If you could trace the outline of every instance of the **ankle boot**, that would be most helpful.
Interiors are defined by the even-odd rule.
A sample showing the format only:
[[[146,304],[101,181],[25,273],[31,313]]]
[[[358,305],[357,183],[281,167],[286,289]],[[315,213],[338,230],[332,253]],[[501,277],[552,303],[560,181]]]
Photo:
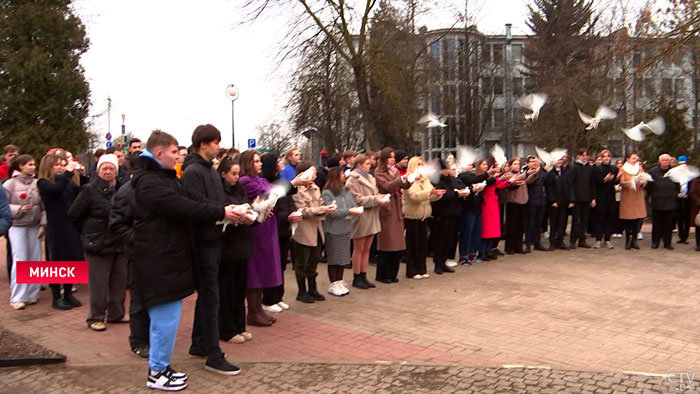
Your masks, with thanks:
[[[296,300],[300,301],[304,303],[312,303],[314,302],[314,298],[307,292],[306,285],[306,281],[304,277],[297,277],[297,282],[299,291]]]
[[[246,296],[248,301],[248,310],[247,321],[248,325],[264,327],[272,325],[272,322],[267,319],[260,313],[262,310],[261,289],[251,289],[246,292]]]
[[[631,238],[631,247],[635,249],[640,249],[640,248],[637,242],[637,233],[633,233]]]
[[[316,278],[314,277],[309,277],[307,278],[308,282],[308,289],[309,289],[307,294],[315,301],[323,301],[326,299],[323,295],[318,292],[316,284]]]
[[[375,288],[376,286],[376,285],[368,280],[366,276],[366,272],[363,272],[359,275],[361,275],[361,278],[367,286],[369,288]]]
[[[630,250],[632,247],[631,236],[630,232],[626,231],[625,233],[626,239],[625,244],[625,248],[626,250]]]
[[[54,309],[65,310],[69,310],[73,308],[70,302],[69,302],[60,295],[60,291],[61,285],[55,284],[50,284],[53,299],[52,306]]]
[[[78,299],[73,296],[72,291],[72,286],[71,284],[67,284],[65,285],[64,286],[64,291],[63,298],[73,307],[78,307],[82,306],[82,304]]]
[[[354,276],[352,286],[361,289],[368,289],[369,285],[364,281],[361,275],[362,274],[355,274],[354,273],[353,278]]]

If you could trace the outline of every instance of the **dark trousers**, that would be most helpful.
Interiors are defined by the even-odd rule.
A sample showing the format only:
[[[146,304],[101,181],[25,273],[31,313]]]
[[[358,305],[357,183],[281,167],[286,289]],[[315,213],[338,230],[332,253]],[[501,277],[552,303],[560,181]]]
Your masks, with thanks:
[[[218,275],[220,256],[220,247],[211,247],[195,246],[194,251],[194,268],[197,297],[192,334],[192,348],[204,348],[209,359],[217,358],[222,354],[219,344],[218,320],[219,302]]]
[[[481,229],[482,225],[480,213],[478,216],[475,212],[467,211],[462,213],[459,219],[459,243],[460,257],[466,259],[467,259],[470,254],[473,256],[477,254],[481,240]]]
[[[546,209],[546,206],[537,206],[533,204],[526,204],[526,244],[531,245],[541,245],[540,237],[540,233]]]
[[[279,303],[283,300],[284,292],[284,274],[282,273],[282,284],[278,286],[262,289],[263,296],[262,297],[262,304],[269,306]],[[294,256],[289,253],[293,242],[289,236],[280,236],[279,238],[281,267],[283,273],[285,272],[288,259],[288,255],[291,255],[292,261]]]
[[[637,235],[641,226],[643,219],[619,219],[623,224],[624,229],[625,227],[625,232],[628,237],[631,237],[632,240],[636,240]]]
[[[450,250],[454,244],[454,240],[456,237],[457,221],[457,217],[434,217],[432,223],[432,230],[430,236],[431,242],[433,246],[433,261],[436,266],[443,266],[451,254],[454,253],[454,249]]]
[[[376,280],[381,281],[386,281],[396,279],[398,274],[400,263],[400,259],[404,251],[378,251],[378,257],[376,273]]]
[[[671,245],[672,231],[675,225],[675,210],[652,210],[652,245],[658,245],[660,241],[663,241],[664,245]]]
[[[427,222],[413,219],[404,219],[404,224],[406,232],[406,276],[410,278],[418,274],[422,275],[427,273],[426,265],[427,247]]]
[[[575,202],[573,210],[572,222],[570,231],[571,233],[570,238],[572,247],[577,243],[584,243],[586,238],[586,233],[590,212],[590,202]]]
[[[690,225],[690,203],[687,198],[679,198],[678,201],[679,206],[677,212],[677,217],[678,233],[679,241],[687,241],[689,235]]]
[[[221,340],[227,341],[236,335],[244,332],[246,327],[245,322],[246,313],[245,304],[247,273],[247,260],[241,260],[226,262],[221,262],[219,269],[219,288],[220,296],[219,319],[219,336]]]
[[[592,219],[596,241],[610,241],[613,232],[616,225],[617,220],[617,216],[614,216],[614,212],[604,211],[595,208],[591,211],[593,212]]]
[[[129,315],[130,313],[130,328],[129,341],[132,348],[137,348],[149,345],[149,334],[150,320],[147,309],[144,307],[136,281],[136,277],[134,263],[130,260],[127,265],[127,284],[130,294]]]
[[[317,267],[320,257],[322,242],[320,234],[317,234],[317,246],[308,246],[296,243],[294,248],[295,262],[295,272],[297,278],[315,278],[317,275]]]
[[[563,239],[566,228],[567,222],[568,213],[568,209],[566,205],[554,207],[550,205],[549,209],[550,229],[549,239],[550,241],[550,246],[559,246],[563,244]]]
[[[507,203],[506,208],[505,249],[506,253],[522,252],[522,243],[525,226],[525,204]]]
[[[87,320],[88,323],[105,321],[105,316],[107,321],[112,322],[121,320],[125,315],[124,305],[127,283],[127,257],[123,252],[118,254],[96,255],[87,255],[87,259],[89,264],[89,280],[90,308]]]
[[[8,277],[8,281],[11,281],[11,273],[13,261],[12,262],[12,257],[11,244],[9,241],[9,236],[6,232],[4,235],[6,239],[6,262]]]

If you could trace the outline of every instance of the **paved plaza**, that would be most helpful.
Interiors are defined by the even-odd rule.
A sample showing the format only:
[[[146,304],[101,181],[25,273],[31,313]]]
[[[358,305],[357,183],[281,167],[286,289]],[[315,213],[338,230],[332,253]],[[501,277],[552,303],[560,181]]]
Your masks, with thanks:
[[[248,392],[700,392],[700,373],[693,384],[690,380],[700,368],[700,254],[690,245],[676,245],[675,251],[649,249],[648,231],[639,251],[624,251],[620,239],[614,239],[615,249],[560,251],[501,257],[496,261],[456,267],[456,274],[431,275],[431,279],[415,280],[400,276],[400,284],[377,284],[376,290],[351,290],[351,295],[309,305],[296,302],[292,272],[286,271],[289,310],[276,316],[279,322],[268,328],[249,327],[255,339],[242,345],[221,343],[230,361],[244,368],[239,377],[222,377],[203,371],[203,360],[187,356],[193,316],[194,297],[187,298],[172,366],[191,374],[188,392],[214,392],[234,390]],[[68,357],[67,363],[59,365],[0,369],[0,392],[144,392],[147,363],[128,352],[128,324],[111,324],[105,332],[93,332],[86,327],[87,305],[70,311],[51,310],[48,290],[39,303],[21,311],[12,311],[8,302],[0,302],[0,325]],[[327,289],[326,266],[320,264],[320,287]],[[86,285],[80,285],[76,297],[88,304]],[[0,299],[8,300],[8,286],[0,286]],[[4,261],[0,267],[0,281],[7,281]]]

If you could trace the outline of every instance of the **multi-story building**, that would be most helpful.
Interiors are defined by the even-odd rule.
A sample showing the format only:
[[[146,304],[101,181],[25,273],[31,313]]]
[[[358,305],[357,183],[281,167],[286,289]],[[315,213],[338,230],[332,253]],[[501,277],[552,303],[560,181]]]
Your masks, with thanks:
[[[477,146],[486,154],[495,143],[501,144],[510,156],[534,153],[534,144],[518,132],[526,125],[520,108],[516,104],[518,99],[529,92],[523,55],[523,49],[527,43],[527,35],[510,35],[510,25],[506,25],[504,35],[488,35],[478,32],[475,28],[422,31],[428,46],[433,66],[431,73],[431,85],[425,95],[424,110],[434,113],[448,126],[425,129],[419,128],[417,134],[424,157],[431,158],[454,153],[457,145],[466,144]],[[686,123],[694,132],[693,143],[697,143],[699,117],[698,110],[699,55],[681,51],[676,56],[666,57],[658,65],[638,71],[652,55],[644,50],[638,39],[619,41],[639,47],[632,50],[618,51],[619,55],[610,71],[610,85],[614,87],[614,100],[625,110],[622,116],[626,125],[638,123],[640,110],[648,109],[659,95],[676,99],[681,106],[687,107]],[[619,139],[610,140],[610,145],[615,155],[623,155],[630,144],[620,135]],[[605,45],[615,45],[612,40],[604,40]]]

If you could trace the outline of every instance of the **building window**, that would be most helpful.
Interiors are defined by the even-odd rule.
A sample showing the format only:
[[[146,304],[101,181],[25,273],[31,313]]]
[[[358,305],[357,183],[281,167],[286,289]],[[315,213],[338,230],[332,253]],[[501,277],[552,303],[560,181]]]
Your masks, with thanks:
[[[494,114],[492,126],[496,128],[500,128],[504,127],[504,109],[500,108],[502,109],[494,109],[493,112]]]
[[[491,96],[493,88],[492,87],[492,79],[489,77],[482,77],[482,94],[487,96]]]
[[[430,45],[430,53],[433,59],[437,61],[439,61],[440,57],[440,44],[437,40]]]
[[[497,95],[503,95],[504,89],[504,78],[502,77],[494,77],[494,94]]]
[[[513,62],[521,62],[522,58],[522,49],[523,49],[522,45],[521,45],[516,44],[511,46],[512,50],[512,54]]]
[[[645,78],[643,81],[643,90],[644,88],[643,95],[644,97],[651,98],[655,96],[656,95],[655,91],[654,80],[650,78]]]
[[[441,114],[442,112],[441,106],[440,103],[441,96],[440,95],[440,87],[435,85],[432,89],[431,98],[431,111],[436,114]]]
[[[669,78],[666,78],[662,79],[662,94],[665,96],[669,96],[673,94],[673,90],[672,82],[673,80]]]
[[[503,45],[493,45],[493,63],[496,64],[502,64],[503,62]]]
[[[490,63],[491,61],[491,46],[489,45],[482,45],[482,59],[483,63]]]
[[[523,95],[523,79],[521,78],[513,78],[513,94],[516,98]]]
[[[684,81],[682,78],[678,78],[674,80],[674,92],[677,98],[678,97],[683,97],[685,93],[685,88]]]

